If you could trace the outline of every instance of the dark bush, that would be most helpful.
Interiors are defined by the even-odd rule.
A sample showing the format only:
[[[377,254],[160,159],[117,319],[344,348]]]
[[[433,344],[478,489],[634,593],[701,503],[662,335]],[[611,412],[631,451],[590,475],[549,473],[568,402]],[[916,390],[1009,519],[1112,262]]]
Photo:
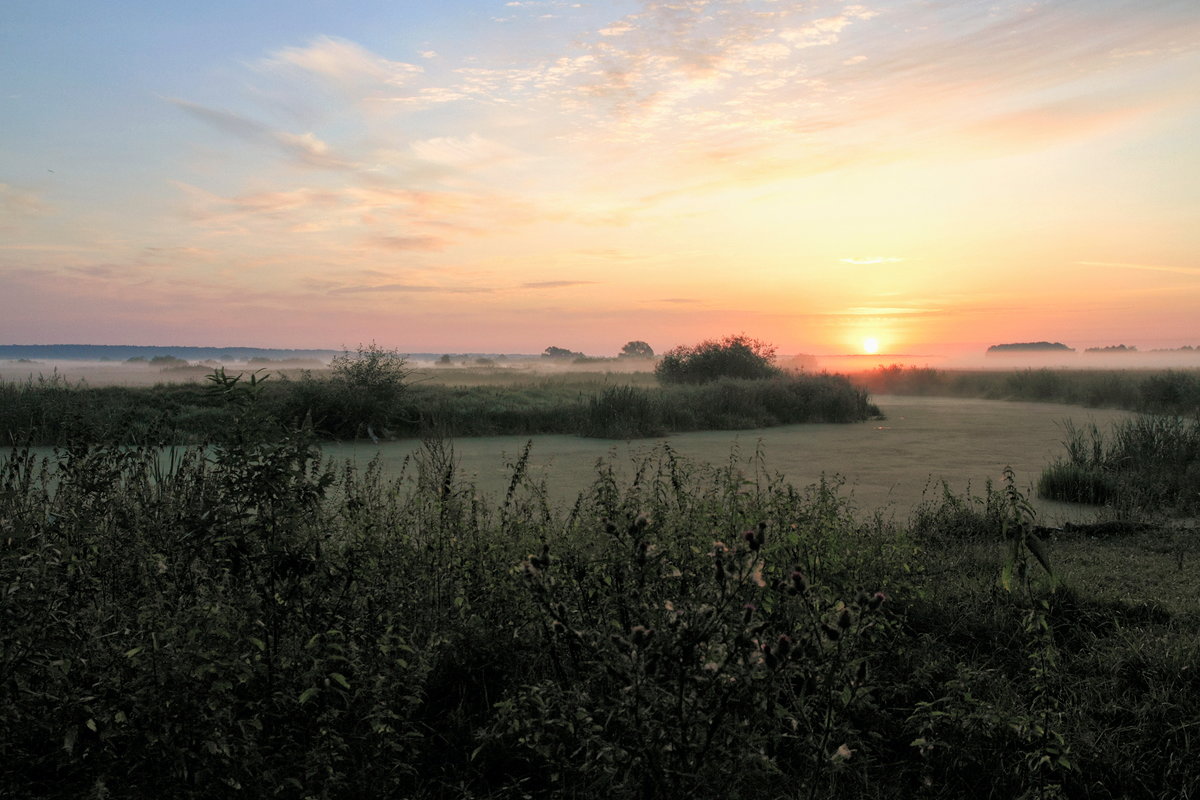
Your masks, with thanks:
[[[679,346],[667,352],[655,368],[656,375],[663,383],[703,383],[724,378],[763,379],[775,377],[781,374],[781,370],[772,363],[776,353],[775,346],[740,334],[728,336],[720,340],[707,340],[691,347]]]

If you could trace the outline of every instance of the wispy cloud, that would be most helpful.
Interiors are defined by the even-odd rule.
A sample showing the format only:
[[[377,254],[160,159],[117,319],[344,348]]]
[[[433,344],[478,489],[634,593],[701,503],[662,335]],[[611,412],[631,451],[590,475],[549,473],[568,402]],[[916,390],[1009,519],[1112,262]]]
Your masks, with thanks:
[[[493,292],[494,289],[479,287],[440,286],[394,283],[386,284],[342,286],[328,290],[330,294],[395,293],[404,293],[423,294],[430,293],[453,294],[484,294]]]
[[[272,147],[295,163],[322,169],[354,169],[355,165],[333,153],[328,144],[310,132],[301,134],[273,130],[266,125],[239,114],[219,109],[215,109],[178,99],[170,99],[171,103],[217,130],[247,142]]]
[[[28,217],[39,216],[49,213],[50,207],[38,193],[12,186],[6,183],[0,183],[0,209],[4,216],[19,216]]]
[[[550,281],[528,282],[521,284],[521,288],[530,289],[549,289],[588,285],[595,285],[596,281],[566,280],[554,280]]]

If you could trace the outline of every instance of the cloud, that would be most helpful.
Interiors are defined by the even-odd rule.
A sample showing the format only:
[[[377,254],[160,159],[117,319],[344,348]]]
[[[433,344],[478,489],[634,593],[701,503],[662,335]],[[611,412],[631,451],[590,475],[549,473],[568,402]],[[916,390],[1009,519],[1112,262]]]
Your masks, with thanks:
[[[479,168],[515,159],[519,156],[518,152],[511,148],[483,137],[475,132],[465,137],[440,137],[412,142],[410,147],[414,155],[420,160],[435,164],[458,168]]]
[[[530,289],[544,289],[561,288],[586,285],[594,285],[598,282],[592,281],[566,280],[554,280],[550,281],[530,282],[521,284],[521,288]]]
[[[0,183],[0,209],[4,216],[17,217],[15,216],[30,217],[41,216],[50,212],[50,208],[37,193],[15,187],[6,183]]]
[[[477,294],[492,293],[494,289],[475,287],[454,287],[393,283],[388,284],[345,286],[328,290],[328,294],[385,293],[434,293],[457,294]]]
[[[323,35],[302,47],[284,48],[273,52],[259,64],[262,68],[270,70],[296,70],[317,77],[346,88],[381,87],[404,87],[424,71],[421,66],[383,58],[348,40]]]
[[[328,144],[311,133],[297,134],[273,130],[266,125],[244,116],[228,111],[206,107],[183,100],[171,98],[169,102],[217,130],[247,142],[271,147],[295,163],[323,169],[352,169],[356,166],[333,154]]]
[[[376,237],[370,240],[371,244],[391,250],[400,250],[407,251],[416,250],[421,251],[438,250],[445,246],[445,241],[431,236],[401,236],[393,235]]]

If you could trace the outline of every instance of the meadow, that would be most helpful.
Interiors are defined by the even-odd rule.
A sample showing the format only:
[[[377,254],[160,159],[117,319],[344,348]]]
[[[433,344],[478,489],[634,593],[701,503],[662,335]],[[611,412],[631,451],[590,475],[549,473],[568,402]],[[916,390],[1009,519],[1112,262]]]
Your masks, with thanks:
[[[858,425],[819,424],[753,431],[737,453],[716,437],[688,452],[691,434],[598,454],[570,493],[550,488],[561,462],[538,466],[539,441],[512,449],[489,488],[463,455],[464,442],[431,436],[395,457],[344,459],[309,426],[276,425],[269,386],[234,382],[208,398],[228,427],[210,446],[167,448],[68,437],[49,456],[18,447],[0,464],[0,796],[77,797],[846,797],[1185,797],[1200,790],[1200,770],[1193,757],[1200,731],[1200,603],[1195,592],[1200,539],[1174,494],[1153,507],[1093,507],[1087,522],[1052,521],[1026,488],[1053,453],[1028,455],[1021,474],[990,464],[991,482],[933,484],[913,507],[879,511],[828,474],[805,485],[801,471],[772,464],[804,440],[827,451],[849,449],[848,432],[925,483],[928,464],[964,448],[980,433],[953,409],[999,407],[985,401],[877,399],[888,418]],[[1068,446],[1107,458],[1113,441],[1140,442],[1147,464],[1175,456],[1152,445],[1174,439],[1128,433],[1141,417],[1096,412],[1098,447],[1072,445],[1083,426],[1060,428]],[[1011,405],[1012,448],[1028,449],[1019,428],[1079,410],[1019,403]],[[829,461],[815,449],[796,453],[796,464]],[[767,436],[775,432],[797,436],[777,449]],[[960,477],[966,462],[945,462]]]

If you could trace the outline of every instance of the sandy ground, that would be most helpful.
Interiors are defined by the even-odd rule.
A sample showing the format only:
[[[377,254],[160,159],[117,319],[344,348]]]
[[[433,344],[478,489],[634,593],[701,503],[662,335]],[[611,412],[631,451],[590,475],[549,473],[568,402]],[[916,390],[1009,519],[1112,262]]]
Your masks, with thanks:
[[[989,478],[999,485],[1005,465],[1014,467],[1019,487],[1033,499],[1033,487],[1044,465],[1062,453],[1063,421],[1069,417],[1078,424],[1093,421],[1103,429],[1129,413],[1051,404],[892,396],[875,397],[888,419],[848,425],[797,425],[745,431],[677,434],[666,440],[680,456],[723,465],[736,450],[744,471],[753,476],[753,455],[761,447],[768,470],[801,487],[838,474],[845,479],[844,490],[862,513],[883,509],[902,521],[923,498],[939,496],[943,480],[955,491],[981,491]],[[627,477],[634,457],[652,450],[656,440],[618,442],[569,436],[536,436],[531,455],[531,474],[544,479],[552,500],[567,504],[594,479],[597,460],[608,459]],[[461,473],[472,478],[484,494],[502,495],[512,474],[509,467],[530,437],[504,436],[453,441],[453,451]],[[366,462],[378,453],[386,470],[394,471],[419,449],[419,443],[408,441],[375,446],[365,443],[325,445],[328,457]],[[1040,523],[1054,525],[1066,520],[1087,521],[1096,516],[1093,508],[1036,500]]]

